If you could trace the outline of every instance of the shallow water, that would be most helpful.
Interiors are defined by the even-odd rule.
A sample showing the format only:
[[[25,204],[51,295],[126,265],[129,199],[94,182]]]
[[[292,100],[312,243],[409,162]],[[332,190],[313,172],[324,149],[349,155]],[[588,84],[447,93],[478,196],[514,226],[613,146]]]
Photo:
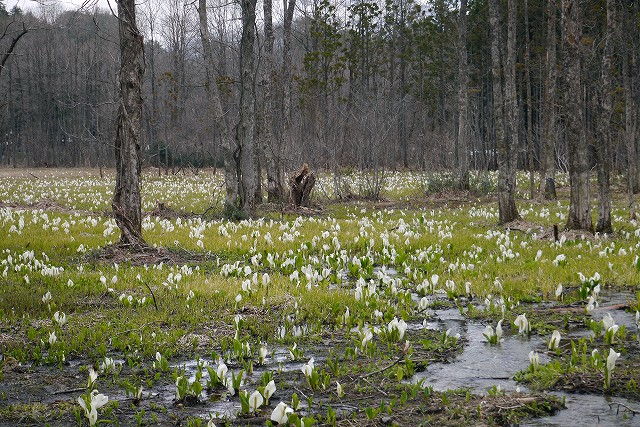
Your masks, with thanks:
[[[506,391],[516,391],[517,384],[512,378],[516,372],[525,369],[529,366],[529,351],[534,350],[541,351],[546,345],[543,339],[537,336],[529,338],[514,336],[503,336],[503,340],[500,345],[490,346],[483,335],[486,326],[476,323],[470,323],[463,320],[455,320],[447,319],[443,321],[445,329],[452,328],[452,334],[459,333],[468,340],[462,353],[451,363],[435,363],[427,367],[426,371],[417,373],[412,380],[416,382],[424,378],[424,384],[431,386],[438,391],[444,391],[449,389],[470,388],[473,392],[482,393],[494,386],[499,386]],[[546,363],[549,359],[541,352],[540,357],[540,363]]]
[[[610,398],[598,395],[554,393],[556,395],[565,399],[566,409],[559,412],[553,416],[527,420],[521,423],[522,426],[592,426],[596,425],[603,426],[640,426],[640,415],[625,414],[625,409],[621,406],[618,412],[618,405],[609,406],[609,402],[617,402],[622,403],[636,410],[640,409],[638,402],[634,402],[621,398]]]
[[[452,329],[452,334],[460,333],[461,337],[467,340],[463,352],[450,363],[436,363],[429,365],[425,371],[418,373],[412,378],[412,383],[424,379],[425,386],[431,386],[438,391],[453,389],[468,388],[477,393],[487,393],[488,389],[498,385],[507,392],[519,390],[524,392],[529,391],[523,386],[519,386],[513,379],[514,373],[529,368],[529,351],[534,350],[539,353],[541,365],[550,360],[546,353],[546,338],[535,335],[529,338],[511,334],[505,334],[500,345],[490,346],[483,335],[486,325],[468,321],[455,309],[435,311],[436,316],[427,323],[427,328],[439,330]],[[640,426],[640,415],[635,416],[616,404],[609,406],[611,402],[622,403],[636,411],[640,410],[640,403],[621,398],[612,398],[600,395],[586,394],[571,394],[556,392],[552,393],[566,401],[566,408],[555,415],[526,421],[520,424],[530,426]],[[626,325],[628,331],[635,333],[636,329],[634,315],[620,310],[609,310],[604,307],[592,312],[594,320],[599,321],[609,311],[618,325]],[[585,327],[580,326],[562,339],[574,338],[593,333]],[[617,295],[604,301],[607,305],[611,305],[629,300],[626,295]]]

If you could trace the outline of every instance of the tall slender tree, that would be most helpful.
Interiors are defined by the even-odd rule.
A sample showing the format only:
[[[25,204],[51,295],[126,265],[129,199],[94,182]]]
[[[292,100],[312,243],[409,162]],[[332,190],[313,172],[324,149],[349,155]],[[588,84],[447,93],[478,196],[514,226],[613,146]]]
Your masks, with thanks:
[[[120,57],[121,62],[119,76],[120,93],[115,144],[116,170],[116,183],[112,203],[112,207],[116,223],[121,231],[120,243],[124,246],[134,249],[143,249],[146,245],[141,232],[141,197],[140,193],[142,112],[143,107],[142,90],[142,80],[144,71],[143,62],[143,37],[137,26],[135,0],[117,0],[119,25]]]
[[[638,146],[636,141],[638,129],[638,116],[636,95],[634,92],[633,78],[634,58],[637,54],[632,45],[630,50],[627,39],[622,41],[622,54],[623,62],[622,66],[625,110],[624,119],[625,127],[624,134],[624,138],[627,151],[627,187],[630,218],[636,219],[635,197],[634,195],[637,189],[638,179]],[[622,10],[622,27],[625,34],[634,34],[633,26],[630,23],[629,12],[624,4]],[[639,34],[636,29],[635,34]]]
[[[207,0],[199,0],[198,9],[201,42],[203,46],[203,54],[205,63],[206,83],[209,105],[213,121],[215,139],[221,144],[224,159],[225,193],[225,210],[229,213],[233,211],[237,208],[238,201],[239,185],[236,163],[233,156],[236,144],[231,135],[224,112],[220,90],[216,81],[215,67],[208,23]]]
[[[506,163],[506,171],[507,192],[508,196],[504,201],[504,214],[502,222],[508,222],[519,218],[519,214],[515,203],[516,178],[519,150],[520,148],[518,122],[519,123],[518,112],[519,114],[516,83],[516,61],[517,57],[516,42],[516,34],[517,0],[508,0],[507,46],[506,57],[503,61],[504,71],[504,105],[506,124],[506,150],[507,154]]]
[[[296,0],[283,0],[283,5],[285,8],[283,27],[283,47],[282,54],[283,58],[282,63],[280,94],[282,97],[283,113],[282,144],[290,148],[292,144],[292,74],[292,30],[293,20],[296,4]]]
[[[458,150],[460,181],[460,186],[462,190],[469,190],[469,120],[468,116],[469,106],[468,94],[469,76],[469,68],[467,60],[467,0],[461,0],[459,9],[458,26],[458,85]]]
[[[267,175],[267,194],[269,202],[276,202],[284,200],[284,179],[281,161],[281,152],[282,141],[274,136],[274,109],[275,103],[272,83],[275,77],[274,38],[272,12],[273,4],[272,0],[264,0],[263,4],[264,20],[264,54],[263,58],[264,66],[262,72],[262,80],[261,85],[263,89],[262,114],[262,151],[264,155],[264,162]]]
[[[566,119],[567,143],[569,154],[570,207],[566,225],[568,229],[581,229],[592,231],[593,227],[591,213],[589,187],[589,160],[586,133],[584,108],[585,104],[582,75],[583,51],[580,1],[576,0],[562,0],[563,66],[564,86],[564,101],[563,106]]]
[[[557,136],[557,117],[556,96],[557,86],[556,35],[557,7],[556,0],[548,0],[547,5],[547,24],[546,47],[545,72],[543,105],[542,110],[543,123],[541,151],[542,151],[542,168],[540,189],[540,193],[545,199],[550,200],[556,199],[555,173],[556,168],[555,163],[555,144]]]
[[[530,199],[534,199],[535,193],[534,151],[533,112],[534,107],[533,102],[532,86],[531,67],[531,48],[528,0],[524,0],[525,31],[525,50],[524,57],[525,75],[526,97],[526,155],[529,172]]]
[[[600,108],[597,124],[598,129],[596,141],[597,165],[597,172],[599,193],[598,216],[595,230],[602,233],[609,233],[613,232],[611,221],[610,166],[611,136],[612,128],[611,124],[612,112],[612,66],[614,37],[617,25],[616,6],[614,0],[607,0],[607,18],[600,76],[600,86],[599,90]]]
[[[256,192],[258,177],[256,171],[255,116],[256,111],[255,90],[255,57],[254,48],[256,36],[255,25],[256,0],[241,0],[242,22],[242,34],[240,44],[240,112],[237,136],[240,158],[242,210],[247,215],[253,214],[257,203]]]
[[[516,97],[515,86],[515,0],[509,0],[507,43],[507,51],[506,56],[503,49],[503,23],[500,4],[500,0],[489,0],[490,25],[492,34],[491,43],[493,101],[493,123],[498,155],[498,189],[499,223],[503,224],[520,218],[515,202],[517,147]]]

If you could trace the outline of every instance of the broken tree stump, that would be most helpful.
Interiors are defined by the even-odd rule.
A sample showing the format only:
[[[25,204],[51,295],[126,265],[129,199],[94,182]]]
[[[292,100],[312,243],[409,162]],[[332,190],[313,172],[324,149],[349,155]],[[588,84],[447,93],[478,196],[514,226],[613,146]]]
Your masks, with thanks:
[[[310,194],[315,184],[315,176],[309,168],[308,164],[305,163],[299,170],[289,177],[288,183],[290,188],[290,198],[292,203],[297,207],[303,206],[304,207],[309,207],[310,203]]]

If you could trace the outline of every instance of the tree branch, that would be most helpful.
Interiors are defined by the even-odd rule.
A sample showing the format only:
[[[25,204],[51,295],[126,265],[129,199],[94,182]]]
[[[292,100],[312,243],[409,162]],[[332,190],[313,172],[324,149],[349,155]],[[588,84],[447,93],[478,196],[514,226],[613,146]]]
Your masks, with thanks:
[[[10,56],[12,55],[15,48],[18,42],[24,35],[28,33],[28,30],[25,23],[23,21],[22,25],[23,27],[21,31],[13,40],[6,53],[5,52],[0,62],[0,75],[5,68],[5,64]]]

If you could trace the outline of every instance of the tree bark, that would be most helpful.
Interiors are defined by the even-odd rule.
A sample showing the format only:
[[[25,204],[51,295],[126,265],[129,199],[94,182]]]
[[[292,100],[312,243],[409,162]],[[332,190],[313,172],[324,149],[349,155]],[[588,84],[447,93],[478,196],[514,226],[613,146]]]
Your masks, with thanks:
[[[596,146],[598,164],[597,171],[599,194],[598,217],[596,225],[596,231],[602,233],[612,233],[611,214],[610,173],[611,129],[612,105],[612,64],[614,35],[617,25],[615,6],[614,0],[607,0],[607,26],[604,44],[604,50],[602,58],[600,85],[600,113],[598,119],[598,130]]]
[[[292,203],[297,207],[301,206],[306,207],[310,207],[310,195],[315,183],[315,176],[306,163],[302,167],[302,168],[289,178],[289,183]]]
[[[564,53],[563,58],[564,68],[563,72],[565,85],[564,96],[564,106],[566,119],[569,159],[570,195],[570,208],[566,228],[571,229],[581,229],[589,231],[593,231],[590,202],[589,185],[589,162],[586,135],[584,108],[585,104],[582,83],[582,33],[579,0],[562,0],[562,24]]]
[[[203,53],[205,62],[206,80],[206,84],[214,126],[214,132],[222,146],[223,157],[224,161],[225,201],[225,210],[234,209],[238,208],[239,179],[237,172],[237,166],[233,154],[236,150],[235,143],[230,132],[222,105],[222,101],[220,91],[215,78],[215,67],[208,23],[208,18],[206,0],[199,0],[198,12],[199,16],[201,41],[203,46]]]
[[[631,39],[631,54],[629,58],[630,71],[629,78],[630,76],[631,108],[631,115],[630,119],[632,123],[631,128],[635,146],[635,155],[634,160],[636,173],[634,181],[634,194],[640,192],[640,158],[638,157],[640,154],[640,113],[637,111],[640,106],[640,61],[638,57],[638,52],[640,49],[640,27],[638,29],[637,20],[629,19],[630,30],[627,34],[629,39]],[[640,17],[640,1],[633,1],[631,7],[632,17]]]
[[[274,107],[273,97],[274,63],[274,40],[272,16],[272,0],[264,0],[264,65],[262,78],[263,98],[263,133],[262,137],[263,143],[262,148],[264,155],[267,178],[267,193],[269,202],[281,202],[284,198],[284,188],[283,183],[284,179],[279,159],[281,146],[281,140],[274,138],[274,117],[273,113]]]
[[[624,138],[627,151],[627,190],[629,209],[629,214],[631,219],[636,219],[635,200],[635,196],[638,172],[637,151],[636,139],[637,125],[637,111],[632,80],[633,58],[628,49],[627,40],[622,40],[623,50],[623,81],[625,108],[625,115],[624,119],[625,123]],[[623,27],[626,35],[629,31],[629,20],[627,10],[623,4]]]
[[[463,190],[469,190],[469,129],[468,112],[469,108],[468,93],[469,69],[467,59],[467,0],[461,0],[459,9],[458,28],[458,65],[459,69],[458,74],[459,83],[458,92],[458,147],[460,182],[460,188]]]
[[[116,223],[121,231],[120,243],[133,249],[141,249],[147,246],[142,237],[141,228],[141,206],[140,185],[141,163],[141,134],[142,124],[141,120],[143,104],[141,88],[144,70],[143,65],[143,38],[137,27],[135,12],[135,0],[118,0],[118,13],[121,63],[119,75],[120,93],[120,100],[117,119],[117,130],[115,142],[116,170],[116,182],[112,205]]]
[[[531,43],[530,38],[529,11],[528,6],[528,0],[524,0],[525,34],[525,55],[524,59],[525,69],[526,91],[526,157],[528,161],[530,196],[531,201],[535,198],[534,150],[533,125],[533,107],[532,84],[531,80],[530,47]]]
[[[400,107],[398,113],[398,137],[400,142],[402,154],[402,164],[405,169],[409,167],[409,140],[407,132],[407,109],[404,104],[405,96],[408,93],[406,81],[407,77],[407,45],[409,41],[407,39],[407,9],[408,5],[406,0],[398,0],[399,16],[399,20],[398,24],[399,30],[398,44],[399,60],[399,68],[398,72],[399,76],[399,95]],[[463,0],[466,4],[466,0]]]
[[[503,52],[503,27],[500,4],[499,0],[489,0],[490,25],[492,34],[491,49],[492,65],[493,103],[494,129],[498,154],[498,189],[499,223],[503,224],[519,218],[515,201],[517,149],[517,131],[515,113],[516,106],[515,91],[515,0],[509,0],[509,16],[507,54],[507,59]],[[503,74],[505,82],[503,86]]]
[[[255,18],[256,0],[241,0],[242,20],[242,33],[240,45],[240,114],[237,134],[238,144],[240,148],[240,161],[242,200],[241,206],[245,215],[253,215],[257,203],[256,192],[258,177],[256,173],[255,114],[255,57],[254,52],[255,36]]]
[[[296,0],[283,0],[283,6],[286,6],[283,25],[283,53],[281,87],[281,94],[283,102],[283,118],[282,137],[281,142],[283,149],[287,150],[292,148],[291,139],[292,141],[292,119],[291,102],[292,74],[291,70],[292,64],[291,50],[292,38],[292,23],[296,4]]]
[[[545,74],[544,97],[542,112],[543,119],[542,152],[542,169],[540,187],[540,193],[546,200],[553,200],[557,199],[555,181],[555,142],[557,137],[556,106],[557,76],[556,63],[556,19],[557,14],[556,7],[556,0],[548,0],[547,9],[547,45]]]

